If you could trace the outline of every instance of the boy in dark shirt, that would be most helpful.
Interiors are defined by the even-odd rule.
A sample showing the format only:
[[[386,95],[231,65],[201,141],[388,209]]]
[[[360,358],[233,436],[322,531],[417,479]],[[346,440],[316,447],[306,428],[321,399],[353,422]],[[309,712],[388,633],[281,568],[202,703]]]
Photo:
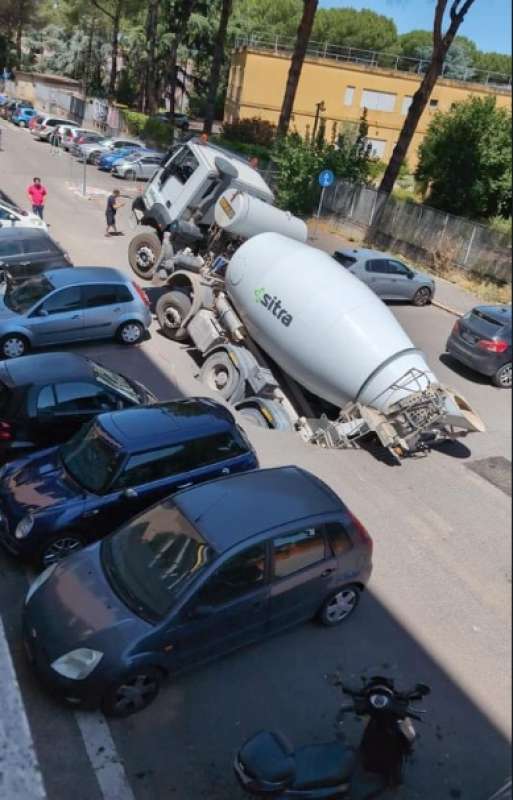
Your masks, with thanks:
[[[116,188],[108,198],[105,215],[106,215],[106,236],[119,235],[122,233],[117,231],[116,224],[116,214],[118,209],[125,204],[120,199],[120,190]]]

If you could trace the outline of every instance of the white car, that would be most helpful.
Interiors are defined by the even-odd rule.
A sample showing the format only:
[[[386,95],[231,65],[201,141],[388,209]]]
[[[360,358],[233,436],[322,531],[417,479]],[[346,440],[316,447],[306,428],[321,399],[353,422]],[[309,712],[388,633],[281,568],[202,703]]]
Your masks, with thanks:
[[[13,227],[38,228],[47,231],[48,229],[46,223],[37,215],[31,212],[28,212],[0,198],[0,229]]]

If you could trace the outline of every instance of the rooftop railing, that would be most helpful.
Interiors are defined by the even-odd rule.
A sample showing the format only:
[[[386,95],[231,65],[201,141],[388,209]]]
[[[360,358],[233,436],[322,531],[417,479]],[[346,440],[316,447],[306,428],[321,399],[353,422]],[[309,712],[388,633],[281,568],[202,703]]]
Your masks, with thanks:
[[[334,45],[327,42],[318,42],[310,41],[307,47],[306,57],[321,58],[343,62],[348,62],[375,68],[382,68],[396,71],[423,74],[429,66],[429,60],[345,46]],[[477,69],[472,66],[460,67],[445,63],[442,70],[442,77],[453,80],[469,83],[478,83],[499,90],[512,92],[512,75]],[[240,36],[235,39],[235,45],[237,49],[244,47],[276,54],[289,54],[294,50],[295,40],[276,37],[272,39],[266,39],[252,34],[247,36]]]

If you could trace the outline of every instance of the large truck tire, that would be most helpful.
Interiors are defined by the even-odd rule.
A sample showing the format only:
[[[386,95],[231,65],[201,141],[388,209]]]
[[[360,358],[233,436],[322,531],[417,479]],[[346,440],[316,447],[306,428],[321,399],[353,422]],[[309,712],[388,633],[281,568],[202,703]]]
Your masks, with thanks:
[[[154,233],[150,231],[136,235],[130,242],[128,254],[130,266],[137,276],[143,279],[151,280],[155,272],[155,268],[161,251],[161,243],[159,237]]]
[[[184,341],[187,337],[187,332],[182,329],[182,325],[183,321],[190,311],[192,304],[190,297],[184,292],[179,289],[175,289],[161,296],[157,302],[156,307],[156,315],[162,331],[166,337],[175,341]]]
[[[245,391],[245,377],[227,351],[220,350],[213,353],[207,357],[202,366],[200,372],[200,380],[212,391],[217,391],[226,401],[234,403],[239,401],[244,397]]]
[[[282,406],[278,401],[265,398],[253,397],[249,397],[236,403],[235,408],[247,421],[259,427],[281,431],[294,430],[294,426],[288,415]]]

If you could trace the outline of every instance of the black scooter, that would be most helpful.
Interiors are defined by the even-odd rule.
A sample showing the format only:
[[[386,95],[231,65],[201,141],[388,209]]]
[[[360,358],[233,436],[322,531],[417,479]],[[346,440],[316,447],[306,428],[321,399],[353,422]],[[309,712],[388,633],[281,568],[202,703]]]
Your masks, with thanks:
[[[339,741],[303,747],[295,750],[283,733],[262,731],[253,736],[242,746],[234,761],[235,774],[241,786],[247,793],[263,797],[291,800],[349,800],[353,776],[358,766],[368,773],[378,774],[383,781],[379,791],[399,785],[402,781],[404,762],[411,753],[416,734],[411,718],[419,720],[424,711],[412,709],[410,703],[418,701],[430,693],[430,687],[418,683],[413,690],[402,692],[397,690],[392,679],[379,676],[371,677],[360,690],[344,685],[337,675],[330,682],[341,687],[344,694],[352,698],[351,702],[342,706],[337,716],[337,724],[341,723],[344,714],[350,711],[369,718],[357,752]]]

